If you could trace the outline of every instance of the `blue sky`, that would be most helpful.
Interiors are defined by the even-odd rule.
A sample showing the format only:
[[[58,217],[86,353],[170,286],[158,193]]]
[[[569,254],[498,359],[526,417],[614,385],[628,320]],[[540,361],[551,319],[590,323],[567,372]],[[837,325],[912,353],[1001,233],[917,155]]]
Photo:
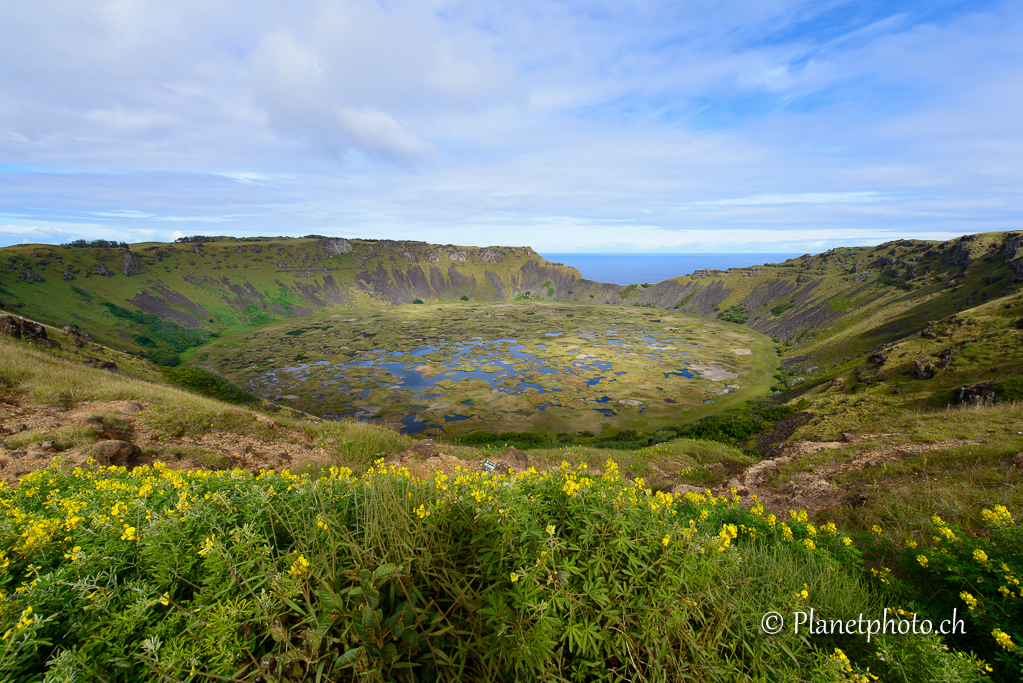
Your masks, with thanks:
[[[172,3],[149,0],[0,0],[0,244],[99,238],[136,242],[196,234],[253,235],[323,234],[477,245],[530,245],[542,252],[805,252],[905,238],[941,239],[974,232],[1023,228],[1023,2],[777,0],[715,1],[518,2],[183,0]]]

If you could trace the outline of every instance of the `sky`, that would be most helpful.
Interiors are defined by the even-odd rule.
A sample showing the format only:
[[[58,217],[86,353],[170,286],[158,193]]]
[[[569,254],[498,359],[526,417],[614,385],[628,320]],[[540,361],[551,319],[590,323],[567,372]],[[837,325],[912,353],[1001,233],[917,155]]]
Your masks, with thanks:
[[[759,0],[471,1],[273,0],[0,0],[0,245],[102,238],[136,243],[195,235],[329,235],[467,245],[528,245],[543,253],[813,252],[905,238],[942,240],[968,233],[1023,229],[1023,4],[1015,0]]]

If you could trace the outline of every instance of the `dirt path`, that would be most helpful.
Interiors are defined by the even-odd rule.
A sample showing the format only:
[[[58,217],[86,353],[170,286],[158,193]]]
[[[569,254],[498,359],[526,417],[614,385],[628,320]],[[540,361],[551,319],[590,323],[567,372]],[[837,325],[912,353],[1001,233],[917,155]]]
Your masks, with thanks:
[[[824,465],[810,466],[811,470],[789,473],[789,480],[780,488],[772,485],[771,480],[776,470],[802,457],[825,451],[849,448],[851,442],[798,442],[784,448],[778,457],[756,463],[717,489],[721,493],[727,493],[734,487],[747,507],[753,504],[753,496],[768,509],[780,516],[788,514],[789,510],[805,510],[812,515],[824,509],[848,502],[846,491],[832,483],[834,479],[850,472],[879,467],[888,462],[896,462],[908,455],[927,451],[942,450],[980,443],[975,440],[949,440],[928,444],[905,444],[877,447],[864,450],[841,462]],[[890,437],[894,435],[881,434],[862,437],[873,439]]]

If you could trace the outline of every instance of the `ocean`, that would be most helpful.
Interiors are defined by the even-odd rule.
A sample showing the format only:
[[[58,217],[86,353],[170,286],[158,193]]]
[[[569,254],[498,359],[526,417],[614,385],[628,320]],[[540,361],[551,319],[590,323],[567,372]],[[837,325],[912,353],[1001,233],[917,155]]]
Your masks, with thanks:
[[[670,278],[689,274],[699,269],[726,269],[781,262],[802,255],[798,253],[715,253],[693,254],[670,253],[658,254],[591,254],[569,253],[541,253],[545,259],[577,268],[586,279],[621,285],[648,283],[652,284]]]

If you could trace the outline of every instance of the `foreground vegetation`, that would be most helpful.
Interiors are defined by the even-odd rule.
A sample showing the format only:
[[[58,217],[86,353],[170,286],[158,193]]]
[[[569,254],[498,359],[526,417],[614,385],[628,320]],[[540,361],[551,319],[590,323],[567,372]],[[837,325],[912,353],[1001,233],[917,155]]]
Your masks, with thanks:
[[[832,525],[817,527],[802,515],[783,521],[759,508],[746,511],[722,497],[690,495],[679,501],[623,477],[611,460],[596,477],[565,462],[558,470],[500,475],[461,472],[417,481],[404,468],[370,469],[361,477],[342,467],[315,478],[286,473],[186,472],[155,468],[51,467],[0,493],[2,548],[2,667],[4,680],[465,680],[857,680],[979,680],[991,667],[970,655],[949,651],[936,635],[811,635],[788,629],[769,637],[759,627],[763,613],[809,611],[834,619],[878,618],[886,607],[902,615],[920,608],[892,590],[885,572],[864,573],[856,544]],[[988,540],[984,563],[1010,583],[1009,596],[968,591],[967,633],[984,628],[1017,590],[1010,581],[1023,567],[1009,548],[1021,538],[1006,511],[988,512],[1004,538]],[[1014,621],[989,637],[1014,647],[1021,637],[1008,626]],[[939,602],[925,617],[946,620]],[[931,552],[936,568],[943,554]]]

